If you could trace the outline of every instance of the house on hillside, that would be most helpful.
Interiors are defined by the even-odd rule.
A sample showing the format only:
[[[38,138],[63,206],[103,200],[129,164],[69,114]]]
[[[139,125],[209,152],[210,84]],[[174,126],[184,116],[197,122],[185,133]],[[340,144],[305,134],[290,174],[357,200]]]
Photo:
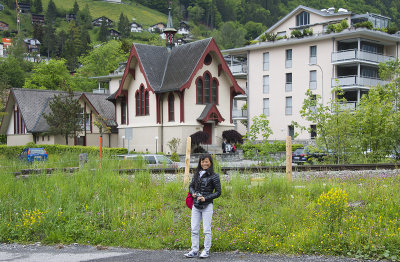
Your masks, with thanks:
[[[31,14],[31,18],[32,24],[37,24],[44,25],[45,23],[45,19],[44,15],[36,14]]]
[[[148,28],[148,31],[152,33],[159,33],[159,34],[163,33],[165,28],[166,28],[166,25],[164,23],[160,22],[158,23],[157,23],[153,25]]]
[[[103,0],[106,2],[113,3],[117,3],[121,4],[122,2],[122,0]]]
[[[31,11],[31,5],[28,3],[22,3],[18,2],[18,5],[21,13],[30,13]]]
[[[188,23],[184,21],[181,21],[178,29],[177,33],[186,36],[184,35],[189,35],[190,33],[190,27]]]
[[[3,11],[4,9],[4,5],[0,4],[0,11]]]
[[[76,14],[66,14],[66,18],[67,22],[75,21],[76,19]]]
[[[288,135],[292,137],[298,132],[297,139],[310,142],[316,137],[316,125],[302,118],[300,114],[306,91],[310,90],[315,96],[319,95],[324,106],[328,106],[330,101],[339,95],[330,91],[337,86],[343,90],[343,96],[347,101],[342,108],[355,109],[358,105],[362,96],[366,94],[371,87],[379,84],[384,85],[386,82],[379,78],[378,70],[380,62],[391,61],[399,58],[400,48],[400,35],[386,33],[379,30],[375,30],[359,27],[359,22],[369,21],[379,28],[386,28],[390,23],[390,18],[383,16],[369,13],[359,15],[342,8],[337,9],[333,8],[319,10],[300,5],[270,27],[264,34],[257,38],[258,43],[238,48],[222,51],[231,57],[227,60],[232,72],[242,87],[247,86],[248,90],[247,97],[241,97],[236,101],[238,114],[233,118],[238,121],[243,119],[249,121],[254,117],[263,113],[268,117],[273,133],[270,138],[274,140],[285,140]],[[344,19],[350,27],[336,33],[329,30],[330,25],[340,23]],[[294,120],[311,131],[296,129],[292,124]],[[275,37],[274,41],[265,40],[265,33],[271,38]],[[241,110],[247,101],[247,110]]]
[[[0,31],[8,31],[9,27],[10,26],[6,23],[2,21],[0,21]]]
[[[141,44],[133,44],[130,53],[121,81],[117,90],[107,99],[115,104],[116,120],[118,124],[118,140],[119,145],[123,144],[137,151],[169,152],[167,145],[172,138],[179,138],[182,142],[178,150],[179,154],[184,152],[186,138],[198,131],[205,131],[208,135],[208,150],[214,149],[214,152],[221,152],[222,132],[234,128],[232,117],[233,97],[244,92],[238,85],[231,73],[214,39],[210,38],[175,47],[174,36],[177,30],[173,28],[171,15],[169,14],[168,23],[164,31],[167,41],[167,47],[153,46]],[[129,136],[130,140],[125,140]]]
[[[92,25],[98,27],[100,27],[102,23],[103,19],[104,21],[105,19],[106,27],[111,27],[113,25],[113,21],[110,19],[104,16],[97,18],[92,21]]]
[[[139,24],[135,22],[133,22],[130,24],[131,28],[131,32],[138,33],[142,32],[143,30],[142,26]]]
[[[40,53],[40,48],[41,42],[40,44],[39,40],[31,38],[25,38],[24,41],[25,45],[27,49],[28,53],[32,53],[35,52]]]
[[[0,134],[7,134],[7,145],[24,145],[29,142],[33,142],[37,144],[65,144],[65,137],[61,135],[53,135],[49,134],[50,128],[43,116],[42,113],[48,114],[50,110],[49,104],[55,95],[66,94],[68,93],[61,91],[28,89],[12,88],[9,95],[5,110],[6,114],[3,116],[0,128]],[[75,97],[79,100],[82,108],[82,127],[83,131],[78,135],[69,139],[68,145],[99,146],[99,130],[94,124],[95,121],[100,121],[104,127],[109,127],[112,132],[103,135],[104,145],[108,147],[117,147],[117,133],[115,118],[114,105],[106,100],[107,94],[81,93],[75,93]]]
[[[120,39],[121,33],[114,29],[110,29],[109,31],[110,35],[113,39]]]

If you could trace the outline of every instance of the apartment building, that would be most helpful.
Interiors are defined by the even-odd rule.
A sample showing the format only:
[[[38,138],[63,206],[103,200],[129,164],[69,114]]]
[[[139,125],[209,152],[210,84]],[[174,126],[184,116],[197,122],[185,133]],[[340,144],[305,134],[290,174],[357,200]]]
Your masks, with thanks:
[[[342,8],[337,10],[333,8],[319,10],[303,6],[299,6],[265,31],[268,40],[264,40],[262,36],[257,38],[258,42],[248,46],[223,51],[233,74],[242,88],[246,90],[247,97],[239,96],[234,108],[234,119],[238,130],[244,130],[238,120],[250,119],[263,113],[268,117],[273,133],[270,137],[271,140],[283,140],[289,135],[293,137],[296,132],[298,140],[310,140],[316,136],[315,132],[296,130],[291,123],[295,121],[304,126],[313,128],[315,124],[302,119],[300,112],[307,89],[311,90],[316,95],[320,95],[322,103],[326,105],[337,95],[331,91],[338,86],[344,91],[344,96],[348,102],[345,107],[355,108],[360,100],[362,95],[368,92],[369,88],[378,84],[386,84],[378,76],[379,63],[399,58],[399,50],[400,34],[387,34],[381,30],[386,28],[390,22],[390,18],[374,14],[368,14],[359,15]],[[338,24],[345,19],[349,27],[339,32],[330,32],[330,25]],[[359,22],[370,21],[375,29],[370,29],[359,27]],[[243,104],[247,102],[247,110],[243,110]]]

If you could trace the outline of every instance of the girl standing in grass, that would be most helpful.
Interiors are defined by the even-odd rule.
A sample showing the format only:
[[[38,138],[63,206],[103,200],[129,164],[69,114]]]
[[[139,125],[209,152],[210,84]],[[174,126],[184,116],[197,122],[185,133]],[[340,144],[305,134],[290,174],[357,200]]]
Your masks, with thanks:
[[[200,258],[205,258],[209,257],[209,251],[211,247],[211,242],[212,238],[211,233],[211,225],[213,210],[213,199],[218,198],[221,194],[221,185],[219,175],[213,172],[213,161],[211,155],[207,154],[200,157],[197,169],[189,186],[189,192],[194,198],[191,217],[191,243],[192,241],[191,251],[185,254],[185,257],[191,258],[199,256],[199,233],[201,220],[203,220],[203,231],[205,236],[204,249],[200,254]]]

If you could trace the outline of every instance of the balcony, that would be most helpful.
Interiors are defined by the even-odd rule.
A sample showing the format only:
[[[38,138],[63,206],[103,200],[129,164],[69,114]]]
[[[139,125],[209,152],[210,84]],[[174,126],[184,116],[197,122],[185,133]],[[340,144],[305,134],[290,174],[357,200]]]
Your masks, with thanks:
[[[247,64],[245,63],[239,63],[241,64],[237,64],[229,65],[230,71],[231,71],[233,75],[242,75],[247,74]]]
[[[248,116],[247,109],[234,109],[232,112],[232,119],[235,120],[246,120]]]
[[[386,81],[375,78],[371,78],[359,76],[342,76],[344,77],[333,78],[331,83],[332,87],[333,88],[338,86],[342,88],[347,88],[351,87],[352,88],[359,87],[363,87],[367,88],[378,85],[378,84],[383,85],[390,83],[388,82],[390,81]]]
[[[346,110],[355,111],[357,107],[358,102],[342,102],[344,103],[340,103],[339,108],[341,110]]]
[[[333,52],[331,56],[331,60],[333,64],[343,63],[348,62],[361,61],[374,64],[378,64],[381,62],[394,61],[396,57],[382,55],[380,54],[367,52],[365,51],[360,51],[356,49],[351,49],[353,50],[345,50],[337,52]]]

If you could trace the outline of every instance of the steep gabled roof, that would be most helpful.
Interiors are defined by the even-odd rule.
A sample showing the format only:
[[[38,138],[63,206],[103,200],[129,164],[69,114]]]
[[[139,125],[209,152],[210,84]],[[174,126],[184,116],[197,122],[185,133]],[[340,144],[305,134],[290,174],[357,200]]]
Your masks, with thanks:
[[[173,47],[170,53],[166,47],[153,46],[140,44],[133,44],[120,86],[114,98],[116,98],[121,94],[127,77],[131,72],[131,63],[137,60],[140,70],[144,76],[149,89],[157,93],[181,90],[189,87],[195,73],[202,67],[204,58],[209,52],[213,51],[219,59],[219,65],[221,69],[227,73],[233,84],[232,85],[237,93],[244,93],[232,75],[222,55],[217,46],[216,42],[211,38]]]
[[[86,97],[86,98],[97,114],[98,115],[102,116],[106,121],[107,126],[117,126],[117,124],[115,120],[115,109],[114,105],[110,102],[105,99],[110,95],[105,94],[85,93],[83,93],[82,96]]]
[[[165,69],[168,57],[168,51],[165,47],[157,46],[153,46],[141,44],[135,44],[131,49],[135,49],[137,55],[137,59],[140,61],[143,68],[143,73],[146,77],[150,85],[153,90],[160,90],[162,83],[162,77],[164,74]],[[128,64],[126,68],[129,68]],[[130,64],[131,61],[127,62]]]
[[[25,124],[27,131],[31,133],[45,132],[49,130],[49,126],[43,116],[43,113],[48,114],[51,112],[49,105],[50,101],[54,98],[55,95],[64,94],[68,93],[64,91],[43,90],[20,88],[12,88],[10,94],[18,106]],[[115,109],[113,104],[106,100],[108,94],[97,94],[76,92],[74,95],[77,99],[84,95],[95,111],[104,118],[108,120],[106,124],[109,126],[116,126],[115,117]],[[11,104],[7,104],[7,111],[11,114],[13,109]],[[4,122],[4,118],[3,116],[2,126],[3,128],[3,124],[9,124]],[[2,133],[6,132],[2,127]],[[9,120],[9,115],[7,119]]]

